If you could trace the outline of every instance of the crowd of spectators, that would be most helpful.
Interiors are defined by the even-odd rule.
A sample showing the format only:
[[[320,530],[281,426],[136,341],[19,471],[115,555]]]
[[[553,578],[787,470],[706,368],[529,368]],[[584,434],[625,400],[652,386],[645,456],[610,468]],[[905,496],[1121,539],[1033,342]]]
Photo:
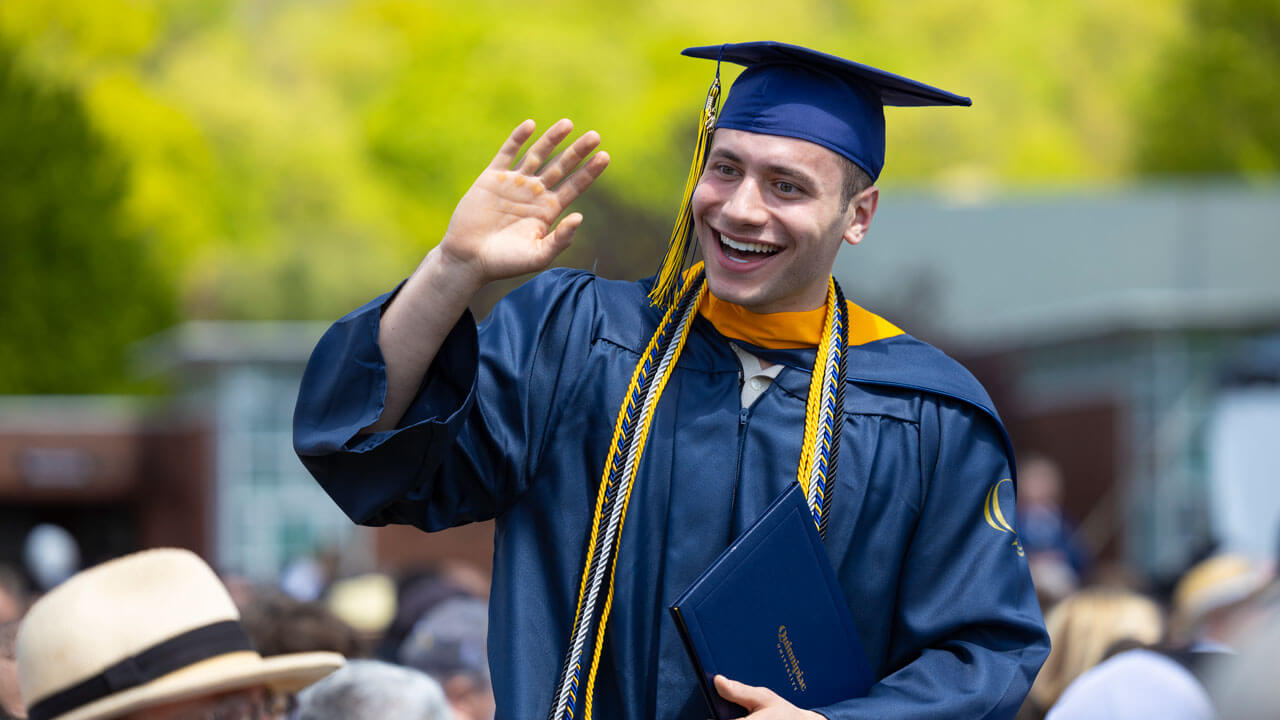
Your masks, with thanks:
[[[1018,720],[1115,720],[1158,718],[1170,720],[1245,720],[1276,717],[1280,702],[1280,686],[1272,677],[1280,652],[1280,582],[1274,571],[1276,557],[1260,559],[1224,552],[1208,553],[1185,570],[1163,591],[1123,568],[1092,560],[1060,506],[1061,474],[1046,458],[1036,457],[1027,463],[1019,490],[1019,532],[1026,528],[1032,540],[1023,539],[1053,647],[1018,715]]]
[[[336,719],[492,720],[495,710],[486,652],[488,581],[473,567],[446,565],[392,575],[375,573],[340,578],[331,557],[302,558],[268,586],[231,576],[217,577],[205,561],[184,550],[144,551],[75,573],[76,556],[56,529],[46,529],[24,560],[45,567],[0,567],[0,720],[87,720],[115,718],[138,720]],[[1062,477],[1046,459],[1032,458],[1017,516],[1053,646],[1017,720],[1119,720],[1157,717],[1178,720],[1245,720],[1274,716],[1280,704],[1280,685],[1272,677],[1280,652],[1280,585],[1270,561],[1226,553],[1208,554],[1161,593],[1091,557],[1059,505]],[[229,627],[236,631],[220,640],[200,634]],[[191,637],[206,656],[184,647]]]
[[[486,654],[487,584],[483,574],[469,567],[450,565],[392,575],[376,573],[336,579],[322,557],[307,580],[259,585],[234,576],[217,577],[205,561],[188,551],[163,549],[139,552],[78,572],[63,572],[45,587],[30,568],[0,566],[0,720],[87,720],[117,718],[132,720],[351,720],[397,718],[408,720],[492,720],[495,710]]]

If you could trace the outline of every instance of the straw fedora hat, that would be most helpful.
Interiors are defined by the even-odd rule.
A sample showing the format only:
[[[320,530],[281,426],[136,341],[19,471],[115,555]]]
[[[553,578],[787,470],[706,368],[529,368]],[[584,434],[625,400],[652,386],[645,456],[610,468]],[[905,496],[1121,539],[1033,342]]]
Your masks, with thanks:
[[[342,666],[344,659],[337,653],[313,652],[263,658],[253,650],[230,595],[210,567],[196,555],[186,550],[159,549],[140,552],[101,564],[71,577],[33,605],[21,625],[17,640],[18,681],[31,720],[106,720],[152,706],[261,685],[288,692],[299,690]]]

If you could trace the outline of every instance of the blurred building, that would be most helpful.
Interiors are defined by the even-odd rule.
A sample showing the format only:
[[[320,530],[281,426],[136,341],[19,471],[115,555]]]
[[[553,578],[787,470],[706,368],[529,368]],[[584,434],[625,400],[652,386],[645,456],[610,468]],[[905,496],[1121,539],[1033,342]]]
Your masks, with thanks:
[[[19,563],[24,533],[39,522],[56,522],[74,533],[90,563],[144,547],[170,545],[190,548],[210,559],[220,570],[262,581],[274,580],[288,563],[324,552],[336,555],[341,573],[400,568],[456,558],[487,570],[491,565],[492,527],[486,523],[427,536],[414,528],[365,529],[353,525],[314,482],[294,454],[291,439],[292,412],[303,367],[324,326],[311,324],[198,322],[180,326],[140,344],[139,357],[144,373],[168,376],[175,392],[168,398],[90,397],[0,398],[0,562]]]
[[[53,523],[69,530],[79,543],[82,560],[89,565],[148,545],[167,544],[205,551],[211,517],[206,508],[213,489],[209,434],[201,423],[174,413],[157,416],[155,402],[146,398],[107,396],[8,397],[0,397],[0,563],[21,568],[23,543],[28,532],[39,523]]]
[[[884,193],[871,233],[861,247],[844,249],[835,268],[851,297],[964,360],[992,393],[1020,452],[1041,451],[1064,468],[1066,505],[1095,549],[1155,576],[1178,571],[1210,543],[1227,535],[1229,519],[1211,509],[1222,504],[1222,488],[1237,482],[1212,469],[1210,430],[1224,385],[1224,370],[1246,343],[1280,331],[1280,185],[1208,184],[1108,188],[1087,192],[946,197]],[[1263,510],[1250,520],[1273,516],[1270,526],[1249,528],[1274,540],[1280,513],[1280,477],[1250,490],[1250,503]],[[1280,438],[1280,425],[1259,431]]]

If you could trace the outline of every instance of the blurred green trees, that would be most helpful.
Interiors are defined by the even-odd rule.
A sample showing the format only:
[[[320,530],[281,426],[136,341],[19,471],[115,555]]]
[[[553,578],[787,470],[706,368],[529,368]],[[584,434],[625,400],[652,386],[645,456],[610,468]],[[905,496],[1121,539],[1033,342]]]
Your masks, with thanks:
[[[332,319],[408,274],[441,234],[456,200],[514,125],[531,116],[544,127],[563,115],[600,132],[615,162],[579,205],[587,220],[563,262],[626,278],[650,273],[677,204],[696,118],[714,66],[677,54],[686,45],[769,38],[809,45],[897,71],[975,98],[973,109],[888,109],[888,157],[882,185],[934,187],[955,194],[980,194],[994,187],[1123,182],[1146,173],[1265,171],[1276,169],[1276,4],[1257,0],[1084,0],[1080,2],[919,0],[909,3],[806,0],[784,3],[765,0],[517,3],[495,0],[456,4],[431,0],[10,0],[0,3],[0,36],[18,49],[24,68],[39,85],[79,98],[93,130],[125,164],[120,231],[141,240],[165,280],[177,289],[181,318]],[[47,189],[63,201],[73,187]],[[56,283],[52,266],[33,271]]]
[[[66,89],[36,86],[19,68],[10,49],[0,46],[0,213],[0,326],[0,393],[66,393],[115,390],[132,385],[125,364],[127,346],[138,338],[165,328],[177,318],[171,279],[158,270],[138,235],[127,230],[121,213],[127,188],[123,162],[91,129],[79,100]]]
[[[1273,0],[1194,0],[1190,3],[1191,31],[1166,48],[1162,64],[1139,118],[1145,129],[1136,148],[1138,172],[1156,174],[1273,175],[1280,171],[1280,3]]]

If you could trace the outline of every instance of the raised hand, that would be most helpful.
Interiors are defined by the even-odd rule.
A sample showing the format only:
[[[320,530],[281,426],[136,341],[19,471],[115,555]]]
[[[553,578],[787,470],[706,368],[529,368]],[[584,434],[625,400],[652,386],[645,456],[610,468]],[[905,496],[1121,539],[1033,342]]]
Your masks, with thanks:
[[[532,136],[536,125],[530,119],[518,125],[491,162],[460,201],[441,242],[430,251],[381,316],[378,341],[386,366],[387,387],[382,415],[363,430],[371,432],[393,429],[418,391],[427,370],[455,322],[462,315],[475,292],[490,281],[543,269],[569,244],[583,217],[575,212],[556,222],[557,217],[603,172],[610,159],[603,151],[583,162],[599,144],[599,135],[589,131],[557,155],[555,151],[573,129],[569,120],[558,121],[516,162],[521,149]]]
[[[557,155],[556,150],[574,129],[570,120],[564,118],[551,126],[517,162],[520,150],[533,135],[536,125],[529,119],[517,126],[494,158],[459,202],[438,249],[454,271],[467,275],[477,287],[491,281],[544,269],[568,246],[583,217],[575,212],[556,222],[565,209],[600,176],[609,162],[609,155],[603,151],[582,162],[599,144],[600,136],[593,131],[587,132]]]

